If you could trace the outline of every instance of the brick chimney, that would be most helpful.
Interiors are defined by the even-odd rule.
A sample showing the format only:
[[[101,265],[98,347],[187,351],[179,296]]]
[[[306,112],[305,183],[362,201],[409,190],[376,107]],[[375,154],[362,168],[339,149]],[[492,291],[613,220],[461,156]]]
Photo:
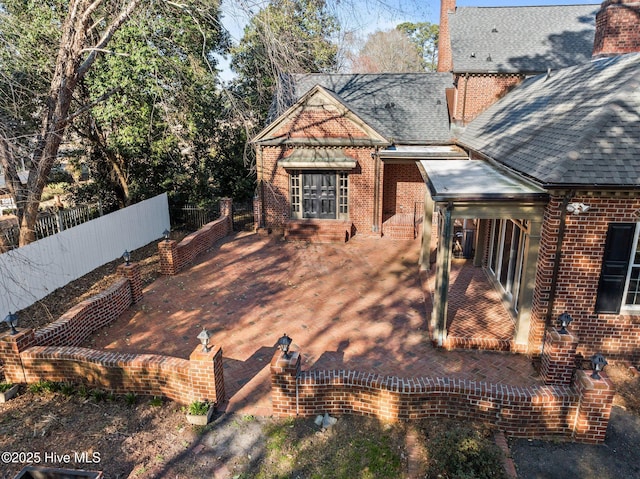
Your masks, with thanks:
[[[592,58],[599,58],[640,51],[640,0],[607,0],[602,3],[596,17],[596,28]]]
[[[441,0],[441,7],[439,31],[438,50],[438,59],[437,72],[449,72],[453,70],[453,66],[450,34],[449,27],[449,13],[455,12],[456,8],[456,0]]]

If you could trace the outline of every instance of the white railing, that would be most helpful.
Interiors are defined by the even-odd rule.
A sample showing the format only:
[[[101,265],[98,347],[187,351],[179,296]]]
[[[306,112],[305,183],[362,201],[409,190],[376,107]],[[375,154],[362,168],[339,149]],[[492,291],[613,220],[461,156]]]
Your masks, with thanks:
[[[22,309],[43,298],[56,289],[80,277],[96,268],[121,256],[125,250],[131,251],[162,237],[162,233],[170,224],[167,194],[163,194],[150,199],[79,225],[0,255],[0,321],[10,312]]]

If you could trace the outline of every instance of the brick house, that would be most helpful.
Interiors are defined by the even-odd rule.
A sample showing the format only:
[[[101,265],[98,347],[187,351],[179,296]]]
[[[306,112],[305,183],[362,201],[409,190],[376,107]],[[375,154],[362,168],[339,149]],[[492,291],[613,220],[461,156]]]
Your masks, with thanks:
[[[640,359],[640,89],[640,55],[627,52],[640,50],[639,4],[609,0],[599,6],[566,7],[573,29],[563,30],[566,38],[591,40],[589,56],[569,48],[563,56],[556,46],[585,42],[554,42],[553,54],[534,49],[522,71],[480,72],[456,59],[466,51],[454,45],[459,26],[469,22],[462,9],[447,15],[451,32],[453,65],[436,74],[310,75],[294,77],[293,104],[253,140],[257,153],[259,226],[283,232],[287,237],[345,241],[353,234],[405,237],[422,236],[421,266],[436,278],[429,326],[433,343],[446,347],[451,320],[448,314],[451,262],[458,255],[484,271],[509,312],[513,332],[507,349],[538,355],[544,347],[546,329],[565,311],[573,318],[570,329],[579,339],[578,352],[588,356],[598,351],[612,357]],[[472,74],[478,76],[477,86],[490,79],[482,101],[469,110]],[[509,64],[498,50],[482,50],[478,39],[476,56],[490,54],[492,63]],[[496,21],[485,36],[499,35],[507,25]],[[544,65],[560,65],[560,69],[533,76]],[[508,59],[528,57],[514,49]],[[536,7],[523,7],[520,13],[539,12]],[[477,15],[480,23],[486,27],[486,15]],[[496,94],[497,84],[510,86]],[[548,41],[557,38],[547,29]],[[453,2],[443,1],[444,12]],[[459,109],[466,93],[466,107]]]

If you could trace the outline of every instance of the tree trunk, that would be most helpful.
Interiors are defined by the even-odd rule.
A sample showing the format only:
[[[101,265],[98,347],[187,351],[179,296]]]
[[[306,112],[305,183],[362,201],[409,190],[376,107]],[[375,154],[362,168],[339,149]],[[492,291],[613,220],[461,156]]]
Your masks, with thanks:
[[[35,226],[42,194],[52,167],[56,160],[61,142],[72,117],[69,113],[74,91],[79,82],[93,64],[99,51],[104,50],[113,35],[128,18],[137,5],[138,0],[130,0],[124,4],[119,14],[110,24],[106,25],[95,45],[91,46],[88,42],[89,36],[99,23],[94,24],[93,15],[104,0],[71,0],[67,16],[62,27],[62,34],[54,72],[42,118],[42,123],[31,162],[27,183],[23,186],[18,176],[10,146],[5,138],[0,138],[0,160],[4,168],[9,188],[16,201],[18,221],[20,228],[20,247],[35,241]]]

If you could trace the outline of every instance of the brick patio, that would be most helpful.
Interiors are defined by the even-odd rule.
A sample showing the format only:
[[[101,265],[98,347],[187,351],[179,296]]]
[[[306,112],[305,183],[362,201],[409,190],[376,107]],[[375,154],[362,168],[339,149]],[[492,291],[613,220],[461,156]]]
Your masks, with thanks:
[[[187,358],[197,343],[196,336],[205,326],[212,335],[210,342],[223,347],[227,401],[225,410],[258,415],[271,415],[269,365],[278,338],[285,332],[294,339],[293,348],[302,352],[303,369],[349,369],[401,376],[451,376],[512,385],[541,384],[526,357],[507,353],[437,350],[432,347],[427,333],[427,317],[430,301],[425,301],[418,270],[419,240],[398,240],[355,237],[346,244],[311,244],[281,241],[277,238],[243,234],[226,238],[196,260],[194,265],[176,276],[162,277],[144,289],[144,298],[108,328],[97,333],[85,346],[125,352],[150,352]],[[460,281],[454,280],[450,307],[451,331],[456,331],[456,325],[470,325],[459,297],[473,298],[471,311],[482,312],[502,309],[498,298],[491,295],[481,269],[466,270],[455,265],[451,277],[461,270]],[[482,330],[497,338],[510,323],[504,323],[504,317],[489,314],[496,324],[481,323]]]

